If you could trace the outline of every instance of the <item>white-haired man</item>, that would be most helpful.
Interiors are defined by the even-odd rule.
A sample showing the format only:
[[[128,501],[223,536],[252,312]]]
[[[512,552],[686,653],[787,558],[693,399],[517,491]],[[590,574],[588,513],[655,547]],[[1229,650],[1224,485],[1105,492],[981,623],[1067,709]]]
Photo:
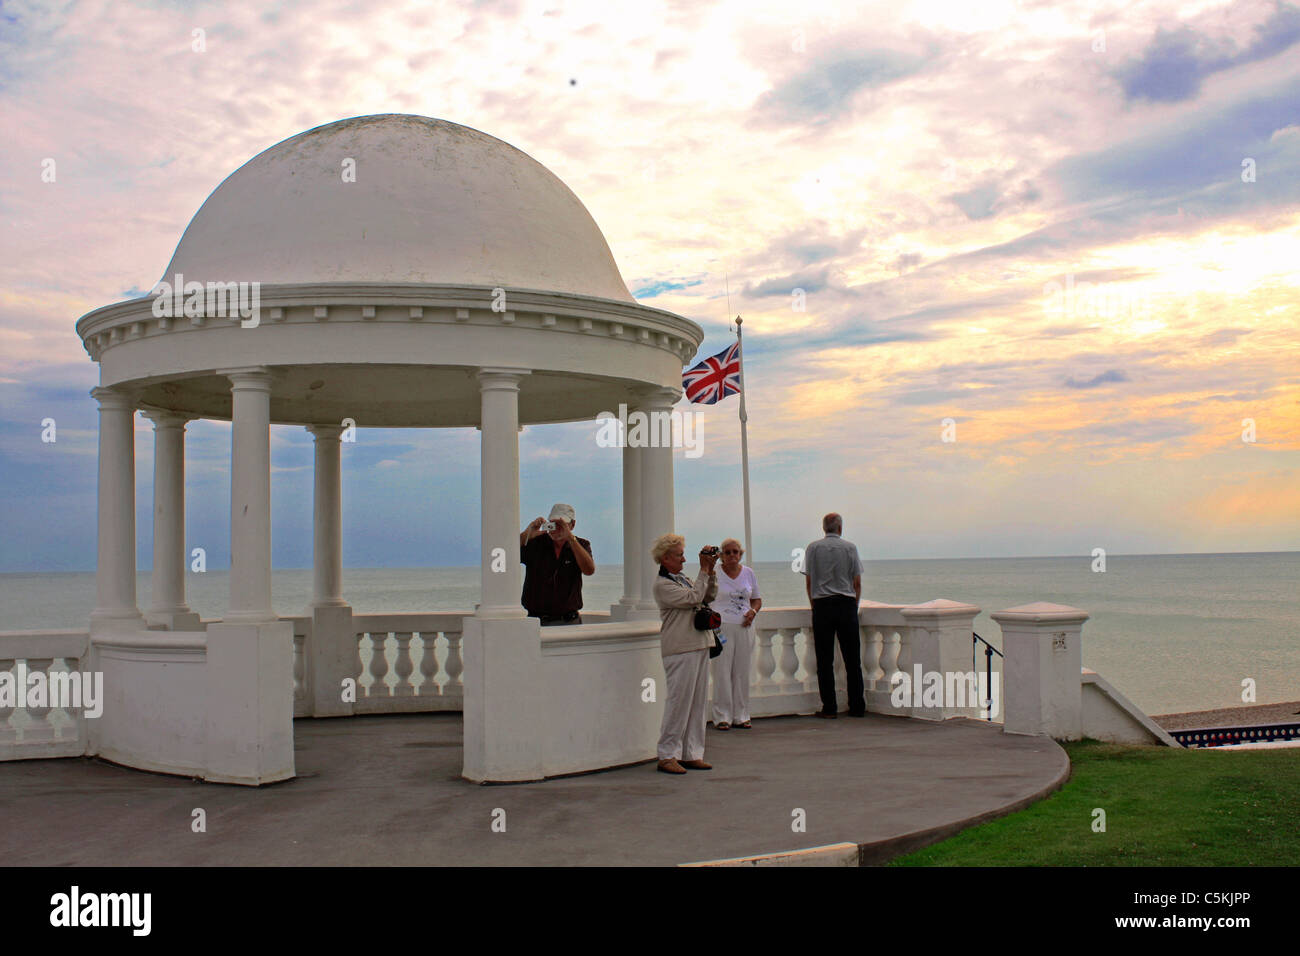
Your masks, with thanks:
[[[539,618],[542,626],[581,624],[582,576],[595,573],[591,542],[572,534],[576,523],[576,512],[571,505],[558,503],[551,509],[549,520],[538,516],[520,535],[520,559],[526,568],[521,601],[529,616]]]

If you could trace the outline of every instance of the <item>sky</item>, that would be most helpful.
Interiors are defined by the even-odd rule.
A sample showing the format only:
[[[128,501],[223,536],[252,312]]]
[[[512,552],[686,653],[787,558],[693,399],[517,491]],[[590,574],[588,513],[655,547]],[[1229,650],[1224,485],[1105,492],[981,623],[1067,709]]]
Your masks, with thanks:
[[[0,237],[0,571],[86,570],[95,567],[96,371],[73,328],[84,312],[150,291],[194,213],[224,177],[261,151],[304,130],[350,116],[400,111],[451,120],[500,137],[543,163],[579,196],[603,231],[631,294],[705,328],[699,359],[731,344],[730,316],[743,315],[754,528],[751,560],[781,560],[819,535],[821,514],[835,509],[865,559],[1300,550],[1300,7],[1287,3],[788,2],[153,3],[113,1],[0,5]],[[477,564],[479,543],[477,432],[361,429],[343,452],[344,564],[353,567]],[[562,500],[573,504],[598,561],[622,562],[620,457],[594,448],[595,422],[527,427],[521,435],[521,524]],[[734,397],[700,412],[705,454],[675,457],[676,528],[693,544],[742,534],[738,424]],[[220,568],[229,556],[229,424],[199,420],[188,427],[187,542]],[[311,564],[312,443],[301,427],[272,426],[273,560],[281,568]],[[151,564],[152,426],[136,417],[139,566]]]

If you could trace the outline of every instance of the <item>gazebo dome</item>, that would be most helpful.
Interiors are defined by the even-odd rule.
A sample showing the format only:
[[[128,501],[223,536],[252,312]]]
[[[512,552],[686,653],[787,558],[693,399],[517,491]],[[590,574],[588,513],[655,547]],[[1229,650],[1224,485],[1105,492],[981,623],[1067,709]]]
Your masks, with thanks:
[[[202,282],[238,278],[270,285],[361,281],[534,289],[633,302],[602,233],[582,203],[562,181],[527,154],[481,131],[442,120],[407,114],[382,114],[346,119],[305,131],[258,154],[220,183],[190,222],[162,279],[169,281],[177,274]]]

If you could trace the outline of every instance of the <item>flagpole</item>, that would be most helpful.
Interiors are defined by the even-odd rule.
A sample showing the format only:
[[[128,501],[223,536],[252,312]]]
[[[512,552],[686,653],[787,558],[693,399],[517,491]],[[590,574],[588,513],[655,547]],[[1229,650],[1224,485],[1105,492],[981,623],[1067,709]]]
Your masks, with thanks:
[[[739,416],[741,427],[742,473],[743,487],[744,531],[745,538],[744,545],[746,554],[752,563],[755,559],[752,552],[751,519],[747,432],[746,390],[744,380],[743,345],[741,345],[741,327],[743,320],[739,315],[735,318],[740,370],[740,393]]]

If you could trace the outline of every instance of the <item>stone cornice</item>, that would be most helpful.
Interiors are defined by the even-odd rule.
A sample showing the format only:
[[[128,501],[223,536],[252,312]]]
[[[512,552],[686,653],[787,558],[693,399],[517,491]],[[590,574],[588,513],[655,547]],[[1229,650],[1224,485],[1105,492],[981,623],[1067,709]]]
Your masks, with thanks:
[[[642,305],[580,295],[504,287],[504,299],[491,287],[376,283],[323,283],[259,286],[259,324],[311,325],[336,322],[458,324],[503,326],[606,337],[665,349],[685,362],[692,357],[704,337],[700,325],[669,312]],[[140,338],[198,330],[223,322],[239,329],[241,322],[225,317],[158,317],[153,314],[154,295],[98,308],[79,319],[75,326],[89,355],[96,360],[104,349]]]

